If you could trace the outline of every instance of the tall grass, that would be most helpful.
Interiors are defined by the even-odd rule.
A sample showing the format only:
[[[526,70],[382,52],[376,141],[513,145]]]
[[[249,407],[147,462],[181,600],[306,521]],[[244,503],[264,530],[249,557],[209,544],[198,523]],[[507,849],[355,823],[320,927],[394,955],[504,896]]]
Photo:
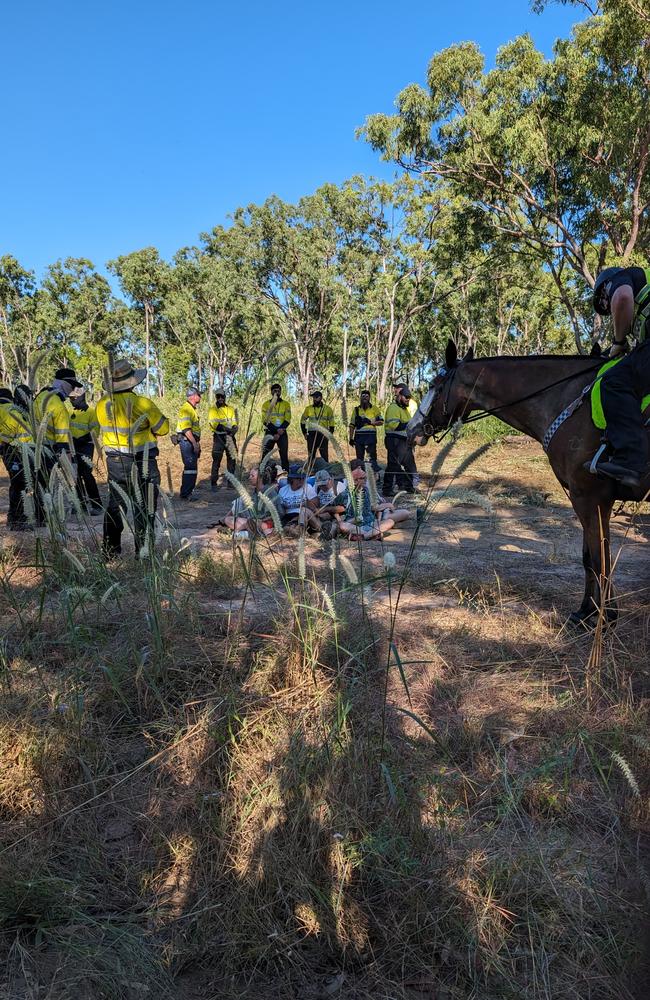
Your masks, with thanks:
[[[590,644],[558,638],[555,620],[524,611],[512,616],[500,586],[480,617],[454,596],[448,566],[420,562],[428,523],[443,502],[468,499],[455,479],[484,455],[480,444],[468,458],[436,462],[411,541],[405,546],[330,543],[319,561],[314,542],[284,538],[225,540],[210,554],[192,554],[178,535],[172,503],[163,497],[156,544],[147,544],[137,558],[104,563],[91,524],[70,532],[71,487],[56,476],[46,527],[36,539],[4,544],[0,561],[0,752],[5,763],[0,779],[0,941],[4,963],[0,988],[7,996],[102,997],[296,996],[545,998],[642,996],[639,929],[647,880],[640,836],[647,823],[647,705],[633,684],[647,657],[648,614],[631,617],[621,638],[601,632],[598,672],[589,668]],[[452,603],[435,610],[441,587]]]

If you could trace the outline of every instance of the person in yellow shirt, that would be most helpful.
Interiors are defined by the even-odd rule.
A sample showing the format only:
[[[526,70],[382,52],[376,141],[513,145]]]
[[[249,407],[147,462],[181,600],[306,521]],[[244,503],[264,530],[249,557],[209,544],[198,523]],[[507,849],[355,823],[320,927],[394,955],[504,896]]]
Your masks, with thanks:
[[[312,404],[305,408],[301,417],[301,430],[307,442],[308,456],[307,463],[310,467],[316,457],[316,452],[320,453],[325,462],[329,462],[329,440],[324,434],[313,427],[313,422],[325,427],[333,434],[335,427],[334,414],[332,408],[324,403],[321,390],[314,390],[311,394]]]
[[[169,434],[169,421],[150,398],[134,393],[133,389],[146,378],[145,369],[134,369],[128,360],[117,360],[104,383],[106,394],[100,398],[96,406],[96,413],[101,441],[105,453],[109,488],[109,498],[103,524],[103,552],[108,559],[121,552],[121,538],[124,526],[123,518],[124,494],[128,496],[133,507],[134,521],[133,526],[136,554],[147,541],[152,545],[155,538],[155,519],[159,493],[160,475],[157,463],[159,437]]]
[[[52,466],[57,456],[65,452],[73,460],[74,452],[70,427],[70,407],[65,404],[72,391],[82,387],[82,383],[77,380],[74,370],[69,368],[61,368],[56,371],[50,384],[39,391],[33,400],[33,409],[36,433],[43,424],[45,428],[44,442],[50,453]]]
[[[387,453],[387,465],[381,492],[388,498],[400,489],[408,493],[415,493],[418,480],[417,469],[412,446],[408,441],[406,428],[417,407],[409,388],[405,383],[398,383],[393,386],[395,399],[387,408],[384,422],[385,430],[385,441]]]
[[[212,491],[217,491],[219,472],[222,459],[225,452],[227,470],[231,475],[235,475],[237,447],[235,436],[238,428],[238,418],[236,410],[226,402],[226,394],[224,389],[220,387],[215,390],[215,403],[209,408],[208,423],[213,435],[211,474],[210,478]]]
[[[7,526],[9,530],[20,531],[29,530],[30,526],[24,510],[23,495],[26,488],[26,481],[23,462],[23,445],[33,445],[33,439],[25,414],[15,405],[11,391],[6,388],[0,388],[0,455],[9,477],[9,503],[7,517]]]
[[[49,491],[51,473],[59,458],[65,454],[74,466],[75,455],[70,426],[70,406],[65,404],[71,392],[82,385],[72,368],[60,368],[55,373],[51,383],[39,391],[34,398],[32,408],[33,431],[35,438],[44,427],[44,448],[40,454],[39,468],[35,470],[35,484],[34,499],[36,520],[38,524],[43,524],[45,520],[44,494]]]
[[[76,487],[79,498],[83,507],[92,514],[99,514],[104,512],[96,480],[93,473],[94,441],[99,429],[94,406],[87,403],[85,387],[72,390],[68,399],[71,407],[70,418],[70,429],[76,457],[76,470],[77,476]]]
[[[194,499],[193,492],[196,486],[198,471],[198,462],[201,452],[200,438],[201,434],[201,426],[197,408],[201,400],[201,394],[194,386],[187,391],[186,401],[180,407],[177,419],[176,434],[183,464],[183,471],[180,490],[180,498],[188,501]]]
[[[289,468],[287,431],[291,420],[291,408],[289,402],[282,399],[282,389],[279,383],[274,383],[271,387],[271,399],[262,404],[262,422],[265,433],[262,452],[262,459],[277,446],[282,467],[286,474]]]
[[[360,395],[360,403],[353,409],[349,427],[350,435],[350,444],[354,446],[356,458],[361,461],[365,461],[366,451],[375,474],[379,471],[377,456],[377,427],[383,425],[384,420],[379,408],[371,403],[371,393],[367,390],[363,390]]]

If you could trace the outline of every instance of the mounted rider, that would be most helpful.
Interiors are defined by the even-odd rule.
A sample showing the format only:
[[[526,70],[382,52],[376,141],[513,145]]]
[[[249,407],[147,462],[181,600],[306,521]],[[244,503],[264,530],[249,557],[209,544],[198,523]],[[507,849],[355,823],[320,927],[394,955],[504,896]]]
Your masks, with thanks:
[[[601,399],[607,426],[606,436],[613,453],[611,459],[597,462],[596,471],[631,488],[638,487],[648,465],[648,438],[641,410],[641,402],[650,392],[650,268],[630,267],[609,267],[598,274],[593,291],[593,307],[599,315],[611,315],[614,329],[614,342],[609,353],[610,358],[626,354],[624,358],[603,375],[601,383]],[[635,344],[630,351],[630,338],[634,338]]]

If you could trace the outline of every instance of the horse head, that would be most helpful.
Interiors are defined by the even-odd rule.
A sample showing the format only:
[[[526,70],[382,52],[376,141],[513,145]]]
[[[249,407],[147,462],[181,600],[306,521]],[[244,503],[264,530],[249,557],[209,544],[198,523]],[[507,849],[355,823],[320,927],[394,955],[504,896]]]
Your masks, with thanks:
[[[463,358],[459,360],[456,345],[450,338],[446,346],[444,366],[440,369],[430,384],[428,391],[408,425],[407,432],[410,443],[425,445],[434,434],[449,427],[459,419],[466,410],[468,397],[456,376],[459,368],[465,362],[473,359],[473,350],[471,346]]]

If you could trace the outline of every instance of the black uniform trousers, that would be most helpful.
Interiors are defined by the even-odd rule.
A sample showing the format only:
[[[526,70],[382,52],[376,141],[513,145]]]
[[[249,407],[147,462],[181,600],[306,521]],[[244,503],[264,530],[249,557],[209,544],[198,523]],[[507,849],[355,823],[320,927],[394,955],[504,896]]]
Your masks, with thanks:
[[[648,431],[641,413],[641,402],[643,397],[650,394],[650,340],[646,340],[626,356],[603,376],[601,384],[601,400],[607,423],[606,437],[613,448],[613,460],[643,476],[648,466]]]
[[[34,470],[33,476],[34,480],[34,502],[36,523],[40,526],[46,523],[46,512],[44,498],[44,494],[50,492],[50,482],[51,474],[57,463],[59,453],[52,450],[50,446],[46,446],[41,450],[39,465]]]
[[[98,487],[93,472],[94,447],[92,440],[88,442],[79,439],[75,440],[76,466],[77,475],[76,482],[77,493],[82,504],[93,512],[97,512],[103,509]]]
[[[386,494],[396,488],[410,492],[415,492],[414,481],[413,477],[417,474],[417,470],[412,447],[406,438],[392,433],[386,433],[385,438],[387,453],[387,467],[384,475],[383,490]]]
[[[319,431],[307,431],[306,437],[308,453],[308,464],[311,465],[316,457],[317,451],[325,461],[329,463],[329,441],[327,437]]]
[[[27,519],[24,509],[23,496],[26,486],[21,449],[3,443],[0,447],[0,453],[9,477],[9,504],[7,516],[7,527],[21,529],[27,525]]]
[[[213,436],[211,473],[210,477],[211,485],[216,486],[222,459],[225,452],[227,471],[234,476],[236,469],[236,458],[231,453],[227,445],[229,436],[232,443],[233,450],[236,451],[237,446],[235,437],[225,433],[215,432]]]
[[[285,429],[276,442],[273,437],[269,437],[263,448],[262,457],[263,458],[274,449],[277,443],[282,469],[287,473],[289,468],[288,449],[288,436]]]
[[[198,473],[198,455],[194,449],[192,442],[182,435],[179,435],[179,444],[181,456],[183,464],[183,471],[181,480],[180,495],[181,499],[187,499],[192,493],[196,485]]]
[[[152,544],[155,537],[155,518],[159,495],[160,475],[157,463],[158,448],[150,449],[146,463],[143,453],[128,453],[106,452],[109,498],[103,524],[103,550],[108,555],[113,555],[121,552],[121,538],[124,527],[124,499],[115,487],[119,487],[130,499],[133,507],[135,548],[137,553],[144,544],[149,530]]]
[[[354,437],[355,454],[357,459],[361,461],[365,461],[366,452],[375,474],[379,469],[377,457],[377,440],[376,433],[370,434],[357,431]]]

